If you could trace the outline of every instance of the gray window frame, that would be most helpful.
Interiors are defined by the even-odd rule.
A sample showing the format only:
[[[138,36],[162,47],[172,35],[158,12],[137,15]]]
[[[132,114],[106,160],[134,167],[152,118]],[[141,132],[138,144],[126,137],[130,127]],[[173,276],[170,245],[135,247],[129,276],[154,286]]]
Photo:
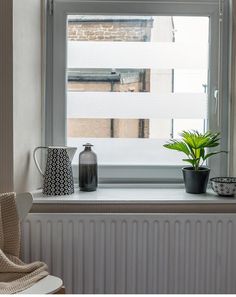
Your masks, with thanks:
[[[45,130],[45,145],[66,145],[66,37],[66,19],[68,14],[139,14],[143,15],[206,16],[210,17],[210,30],[209,35],[210,49],[209,61],[208,118],[209,116],[208,128],[213,131],[221,131],[221,148],[219,149],[228,151],[229,145],[230,102],[229,98],[230,64],[230,47],[231,41],[230,6],[229,1],[215,0],[174,0],[170,1],[156,0],[93,0],[89,1],[83,0],[47,0],[46,33],[46,83],[44,108]],[[135,183],[139,182],[148,183],[182,183],[181,166],[128,166],[100,165],[99,170],[100,182],[109,183]],[[211,167],[211,176],[227,176],[229,171],[229,154],[220,154],[216,158],[209,160],[208,166]],[[74,166],[75,179],[78,177],[78,167]]]

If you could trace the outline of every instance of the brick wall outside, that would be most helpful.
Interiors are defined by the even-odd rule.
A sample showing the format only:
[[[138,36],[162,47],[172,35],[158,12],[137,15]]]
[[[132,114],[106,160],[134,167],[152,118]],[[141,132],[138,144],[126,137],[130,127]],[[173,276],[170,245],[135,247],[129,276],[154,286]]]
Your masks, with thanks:
[[[68,129],[67,136],[70,137],[86,137],[91,138],[89,137],[100,138],[105,138],[110,136],[110,121],[107,119],[87,119],[85,118],[81,119],[73,118],[67,120],[67,131]]]
[[[67,119],[67,130],[68,128],[67,137],[99,138],[104,138],[111,137],[111,121],[108,119],[73,119]],[[112,137],[119,138],[137,138],[139,133],[139,120],[135,119],[114,119],[114,136]]]
[[[152,21],[145,21],[128,21],[127,22],[123,21],[119,22],[118,21],[110,22],[106,21],[94,22],[69,22],[68,27],[68,39],[72,41],[133,41],[149,41],[151,35]]]

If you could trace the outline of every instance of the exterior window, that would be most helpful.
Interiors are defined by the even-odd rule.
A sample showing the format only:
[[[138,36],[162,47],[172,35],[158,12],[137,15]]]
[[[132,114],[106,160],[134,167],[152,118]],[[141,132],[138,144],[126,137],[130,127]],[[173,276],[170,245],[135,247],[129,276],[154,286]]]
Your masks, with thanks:
[[[48,15],[48,23],[52,24],[48,34],[48,41],[52,35],[51,53],[53,57],[53,64],[48,63],[49,74],[48,82],[53,81],[53,88],[48,87],[46,105],[50,111],[46,115],[46,142],[51,145],[65,145],[78,147],[78,152],[82,150],[82,144],[92,142],[98,157],[100,173],[100,181],[125,182],[177,182],[181,180],[180,168],[184,165],[180,154],[163,148],[163,144],[170,138],[178,138],[181,131],[194,129],[204,133],[207,129],[223,132],[222,149],[227,146],[227,125],[224,118],[223,102],[219,103],[219,99],[224,100],[224,107],[228,104],[223,84],[218,83],[223,74],[223,66],[219,62],[223,53],[221,46],[223,36],[219,25],[218,8],[219,1],[212,1],[212,5],[196,4],[188,5],[174,1],[176,9],[169,5],[144,1],[134,8],[125,2],[108,2],[106,7],[101,2],[97,8],[98,1],[87,3],[79,1],[70,2],[55,0],[53,4],[53,13]],[[214,175],[227,174],[226,157],[218,155],[214,160],[213,171]],[[78,155],[74,159],[75,175],[77,171]],[[187,11],[181,15],[178,12],[179,8]],[[215,96],[220,93],[221,99]]]

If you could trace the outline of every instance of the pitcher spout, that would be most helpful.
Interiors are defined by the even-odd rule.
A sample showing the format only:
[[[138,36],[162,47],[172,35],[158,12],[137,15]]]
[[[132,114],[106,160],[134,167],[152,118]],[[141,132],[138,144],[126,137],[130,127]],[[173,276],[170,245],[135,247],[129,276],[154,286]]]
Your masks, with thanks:
[[[72,161],[72,160],[76,152],[77,148],[75,147],[67,147],[67,151],[70,161],[71,163]]]

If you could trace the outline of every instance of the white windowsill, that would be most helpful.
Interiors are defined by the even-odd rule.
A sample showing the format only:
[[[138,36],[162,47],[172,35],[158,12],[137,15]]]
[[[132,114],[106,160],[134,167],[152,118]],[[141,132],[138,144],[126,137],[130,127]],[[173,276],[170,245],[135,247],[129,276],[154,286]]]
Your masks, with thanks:
[[[209,188],[206,194],[190,194],[186,193],[184,188],[169,186],[162,187],[154,185],[150,185],[146,188],[145,185],[131,185],[133,186],[125,185],[113,185],[112,187],[108,185],[101,185],[95,192],[82,192],[77,188],[75,189],[75,193],[71,195],[59,196],[47,196],[43,195],[41,190],[34,191],[32,192],[34,204],[109,204],[149,204],[193,204],[197,203],[202,204],[229,204],[236,203],[236,199],[233,197],[219,197]]]

